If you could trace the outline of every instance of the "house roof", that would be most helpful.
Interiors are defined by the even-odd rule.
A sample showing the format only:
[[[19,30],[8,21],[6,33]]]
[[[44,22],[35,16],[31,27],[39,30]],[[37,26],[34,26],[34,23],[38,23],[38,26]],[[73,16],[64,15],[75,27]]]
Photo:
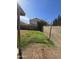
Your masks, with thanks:
[[[25,12],[23,10],[19,5],[18,3],[17,6],[17,14],[20,14],[21,16],[25,16]]]

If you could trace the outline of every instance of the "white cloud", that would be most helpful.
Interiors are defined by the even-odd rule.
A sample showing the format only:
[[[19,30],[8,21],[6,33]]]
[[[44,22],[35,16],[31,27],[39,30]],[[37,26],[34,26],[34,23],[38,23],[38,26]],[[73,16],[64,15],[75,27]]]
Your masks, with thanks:
[[[25,23],[29,24],[30,23],[30,19],[26,16],[20,16],[20,20],[24,22]]]

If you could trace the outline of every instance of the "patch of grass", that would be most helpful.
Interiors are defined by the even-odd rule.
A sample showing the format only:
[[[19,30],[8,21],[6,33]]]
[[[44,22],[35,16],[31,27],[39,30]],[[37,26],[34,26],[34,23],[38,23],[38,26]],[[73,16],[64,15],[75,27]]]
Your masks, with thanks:
[[[47,36],[45,36],[45,34],[43,32],[30,30],[20,30],[21,36],[20,35],[21,39],[21,45],[20,43],[21,47],[21,48],[25,48],[26,47],[31,43],[40,43],[48,45],[46,46],[50,46],[54,45],[52,41],[49,40]]]

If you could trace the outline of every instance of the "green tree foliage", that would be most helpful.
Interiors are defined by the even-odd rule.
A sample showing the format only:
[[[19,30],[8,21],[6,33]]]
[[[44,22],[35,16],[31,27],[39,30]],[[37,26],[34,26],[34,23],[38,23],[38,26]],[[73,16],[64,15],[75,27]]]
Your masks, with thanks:
[[[53,26],[61,26],[61,16],[57,16],[59,17],[57,18],[53,21]]]
[[[42,20],[41,20],[37,22],[38,29],[41,31],[43,31],[43,26],[49,25],[48,24],[46,21]]]

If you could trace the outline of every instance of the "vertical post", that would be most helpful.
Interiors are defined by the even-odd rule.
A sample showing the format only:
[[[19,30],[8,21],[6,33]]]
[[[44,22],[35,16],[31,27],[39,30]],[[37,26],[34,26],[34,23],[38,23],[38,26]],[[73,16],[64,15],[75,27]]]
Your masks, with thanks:
[[[17,26],[18,34],[18,38],[19,44],[18,42],[19,46],[19,59],[22,59],[22,55],[21,44],[20,33],[20,14],[19,9],[17,13],[19,13],[16,15],[18,15],[17,19],[18,17],[17,22]]]
[[[49,41],[51,39],[51,35],[52,29],[52,24],[51,22],[50,28],[49,37]]]

